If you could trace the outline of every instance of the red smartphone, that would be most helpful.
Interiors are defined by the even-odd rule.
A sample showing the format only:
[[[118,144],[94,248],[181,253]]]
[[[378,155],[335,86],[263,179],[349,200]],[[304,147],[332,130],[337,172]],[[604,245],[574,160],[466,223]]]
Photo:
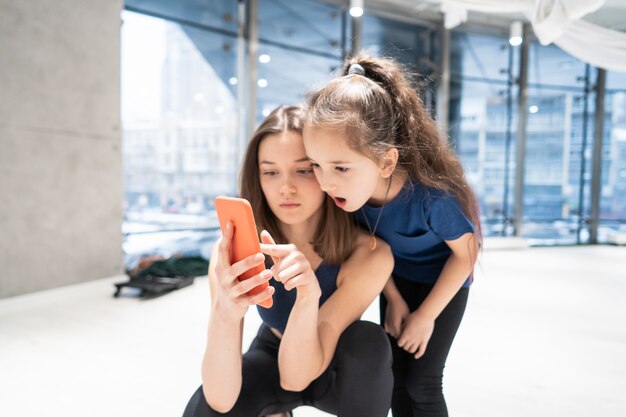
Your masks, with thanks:
[[[234,227],[234,231],[231,246],[231,264],[239,261],[249,256],[260,252],[260,244],[256,226],[251,205],[246,199],[218,196],[215,200],[215,205],[222,233],[224,235],[226,224],[230,221]],[[265,269],[264,265],[260,265],[247,271],[238,277],[239,280],[243,280],[248,279],[261,272]],[[248,295],[254,295],[259,293],[270,285],[266,282],[249,291]],[[273,304],[273,300],[271,296],[257,304],[270,309]]]

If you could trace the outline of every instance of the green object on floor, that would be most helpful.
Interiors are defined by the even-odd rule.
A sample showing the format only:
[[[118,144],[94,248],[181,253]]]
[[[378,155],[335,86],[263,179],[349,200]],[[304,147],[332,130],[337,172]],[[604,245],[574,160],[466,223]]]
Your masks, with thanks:
[[[208,261],[201,257],[172,257],[167,259],[151,259],[146,262],[146,266],[142,269],[127,272],[130,278],[129,281],[115,284],[116,290],[114,297],[119,297],[124,288],[132,288],[139,292],[139,295],[146,298],[152,298],[157,297],[192,284],[195,277],[208,274]]]
[[[201,257],[172,257],[162,260],[154,260],[151,265],[137,273],[136,278],[148,276],[173,277],[191,277],[207,275],[208,271],[208,261]]]

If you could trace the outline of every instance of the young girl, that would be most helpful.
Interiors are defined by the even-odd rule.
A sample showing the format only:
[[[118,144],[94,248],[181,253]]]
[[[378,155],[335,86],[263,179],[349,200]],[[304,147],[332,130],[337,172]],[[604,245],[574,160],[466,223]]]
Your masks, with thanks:
[[[403,69],[394,61],[360,54],[346,62],[342,75],[310,97],[303,135],[306,150],[322,189],[345,211],[354,212],[364,228],[370,231],[372,251],[380,244],[378,235],[390,245],[395,259],[393,278],[385,287],[381,303],[381,323],[392,338],[395,384],[392,407],[394,416],[447,416],[447,410],[442,391],[443,368],[451,345],[463,315],[480,240],[479,221],[476,199],[464,177],[461,165],[439,133],[433,120],[429,117]]]
[[[387,416],[391,401],[393,382],[389,342],[383,330],[375,324],[357,321],[382,289],[393,270],[393,257],[388,246],[382,243],[372,252],[368,246],[368,235],[359,231],[351,222],[349,215],[336,207],[330,198],[320,189],[304,149],[302,138],[302,110],[297,107],[281,107],[272,112],[256,131],[249,144],[241,173],[241,195],[252,204],[257,226],[268,231],[262,232],[262,252],[271,256],[273,266],[248,280],[239,282],[237,276],[254,266],[264,263],[266,258],[260,253],[230,265],[229,254],[233,229],[231,224],[214,250],[209,269],[212,299],[207,345],[202,366],[202,385],[187,404],[184,417],[215,416],[219,415],[253,417],[286,412],[301,405],[309,405],[340,416]],[[272,295],[273,308],[258,308],[263,324],[246,354],[241,354],[243,319],[248,307]],[[271,286],[256,296],[248,296],[247,291],[272,278]]]

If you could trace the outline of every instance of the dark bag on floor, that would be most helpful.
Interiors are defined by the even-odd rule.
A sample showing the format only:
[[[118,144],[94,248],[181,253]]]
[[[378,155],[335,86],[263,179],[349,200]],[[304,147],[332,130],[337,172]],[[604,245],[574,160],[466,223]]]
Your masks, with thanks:
[[[120,297],[123,288],[132,288],[139,291],[139,296],[152,298],[192,284],[195,277],[198,276],[206,275],[208,270],[208,261],[201,257],[172,257],[167,259],[153,260],[142,264],[144,268],[126,272],[131,277],[129,281],[115,284],[116,288],[115,297]]]

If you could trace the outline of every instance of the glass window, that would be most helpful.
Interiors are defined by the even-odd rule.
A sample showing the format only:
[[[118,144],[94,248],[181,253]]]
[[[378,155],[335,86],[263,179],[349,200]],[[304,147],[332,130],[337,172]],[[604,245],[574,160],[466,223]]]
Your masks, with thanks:
[[[260,123],[263,118],[268,115],[271,110],[280,105],[304,103],[306,94],[314,88],[322,85],[330,80],[341,66],[342,60],[338,58],[334,59],[314,54],[298,52],[280,47],[261,44],[259,48],[259,54],[269,56],[269,62],[259,62],[257,67],[258,71],[257,94],[257,123]]]
[[[479,35],[454,31],[452,35],[451,50],[451,72],[449,122],[449,137],[463,165],[468,178],[479,199],[484,235],[507,235],[511,233],[511,221],[513,214],[513,195],[515,152],[515,139],[517,124],[516,100],[517,88],[508,84],[509,76],[514,61],[505,38],[486,35]]]
[[[545,85],[575,87],[579,88],[583,86],[585,71],[585,64],[554,45],[543,46],[533,41],[529,46],[529,56],[528,81],[530,85],[540,84]]]
[[[492,80],[498,80],[504,82],[508,81],[509,55],[509,48],[508,40],[504,38],[495,36],[453,31],[451,42],[451,73],[452,77],[469,79]]]
[[[343,12],[339,7],[312,0],[301,0],[297,2],[290,2],[283,0],[259,0],[258,12],[259,38],[261,43],[282,44],[317,52],[329,56],[335,56],[340,59],[343,55],[342,18]]]
[[[626,233],[626,73],[608,72],[607,77],[607,89],[605,97],[605,109],[603,159],[602,170],[600,210],[600,223],[598,233],[599,242],[615,242],[618,236]]]
[[[212,202],[217,194],[235,194],[238,168],[237,142],[239,121],[237,113],[237,45],[236,41],[238,2],[230,0],[205,1],[127,0],[122,29],[122,113],[126,217],[125,230],[133,239],[142,231],[209,229],[217,227]],[[528,115],[524,195],[524,235],[541,243],[587,242],[593,138],[595,71],[555,46],[542,46],[534,42],[529,45]],[[485,235],[512,235],[518,91],[514,81],[519,74],[519,47],[511,47],[506,36],[487,29],[481,34],[453,30],[451,40],[451,75],[448,135],[479,197]],[[278,105],[303,103],[307,92],[335,76],[346,50],[350,48],[351,24],[344,6],[318,1],[258,0],[259,60],[257,64],[256,123]],[[376,56],[391,56],[422,76],[422,98],[428,109],[435,109],[438,74],[440,32],[432,27],[424,27],[368,13],[362,17],[362,48]],[[608,73],[601,185],[600,241],[609,241],[611,234],[626,229],[626,74]]]
[[[280,0],[259,0],[259,60],[257,64],[257,90],[256,123],[260,123],[271,110],[280,105],[303,104],[307,93],[316,87],[330,80],[342,64],[344,38],[342,34],[345,28],[344,21],[345,13],[337,6],[325,4],[317,1],[305,0],[297,3],[297,7],[292,3]]]
[[[233,76],[235,65],[234,38],[189,27],[141,14],[124,11],[122,31],[122,106],[125,214],[124,233],[129,234],[125,246],[127,253],[134,251],[126,245],[140,245],[141,233],[186,229],[215,229],[217,225],[212,209],[214,197],[221,194],[234,194],[236,189],[236,98],[228,79]],[[153,234],[148,238],[154,242],[160,239]],[[212,140],[217,144],[211,147],[205,145]]]
[[[416,75],[423,101],[428,109],[434,109],[436,105],[436,79],[433,75],[439,58],[436,52],[438,51],[439,32],[430,28],[407,23],[367,13],[367,8],[362,21],[362,49],[375,56],[382,56],[391,57],[400,62]]]
[[[587,219],[589,214],[591,155],[593,131],[594,95],[590,92],[591,81],[591,71],[587,72],[589,76],[586,94],[585,89],[586,65],[555,46],[543,46],[531,42],[529,53],[529,73],[528,110],[524,199],[524,216],[523,235],[543,244],[550,243],[585,243],[589,238]]]
[[[151,14],[157,17],[164,17],[171,20],[185,22],[191,25],[196,24],[230,32],[236,35],[237,29],[237,1],[231,0],[213,0],[209,1],[191,0],[178,0],[174,1],[168,0],[125,0],[124,2],[126,9],[146,14]]]
[[[432,66],[428,66],[427,61],[431,54],[432,47],[430,38],[433,31],[425,27],[392,20],[367,13],[363,16],[362,41],[363,48],[374,55],[391,57],[423,73],[425,68],[432,73]],[[421,61],[425,65],[420,70],[419,65]]]

